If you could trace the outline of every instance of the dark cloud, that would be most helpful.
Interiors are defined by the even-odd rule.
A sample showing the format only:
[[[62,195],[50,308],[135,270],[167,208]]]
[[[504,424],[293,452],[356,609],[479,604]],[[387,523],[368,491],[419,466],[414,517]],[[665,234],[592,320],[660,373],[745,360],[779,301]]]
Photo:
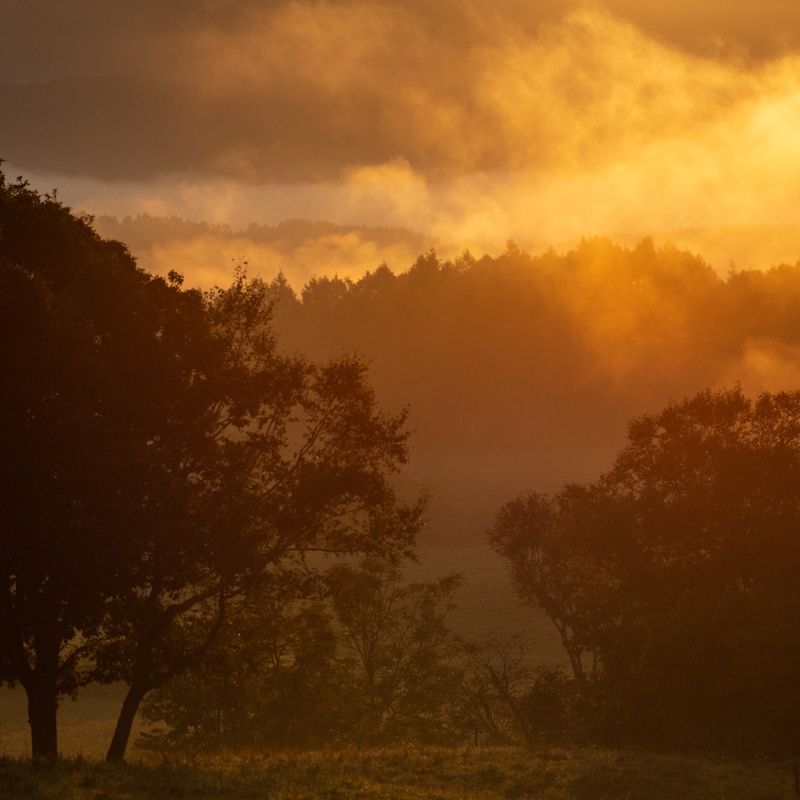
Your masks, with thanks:
[[[433,176],[451,174],[463,167],[451,143],[420,137],[396,124],[399,117],[419,116],[419,109],[401,107],[403,103],[383,103],[372,90],[357,87],[340,97],[302,80],[287,87],[229,88],[224,93],[209,91],[199,85],[119,77],[72,79],[29,84],[0,83],[0,103],[5,112],[0,119],[0,151],[18,167],[74,175],[96,176],[106,180],[149,180],[162,175],[195,173],[249,182],[281,182],[339,180],[352,165],[380,164],[402,155],[413,167]],[[489,150],[470,160],[471,167],[490,168],[497,165],[495,153]]]
[[[0,80],[33,81],[92,75],[117,74],[158,76],[185,55],[180,51],[184,40],[202,32],[213,31],[230,35],[250,29],[254,15],[263,19],[293,6],[311,9],[341,8],[354,5],[352,0],[191,0],[90,0],[4,0],[0,7]],[[604,0],[600,5],[666,43],[713,56],[730,47],[757,57],[776,55],[797,44],[800,28],[800,5],[794,0],[671,0]],[[437,40],[461,43],[465,50],[483,39],[495,24],[500,24],[530,33],[584,4],[579,0],[374,0],[360,4],[363,14],[406,13],[414,18],[417,26]],[[179,48],[170,54],[170,42]]]
[[[690,226],[773,221],[794,224],[799,195],[797,127],[800,123],[800,55],[791,49],[791,31],[800,29],[800,3],[766,0],[759,3],[613,0],[577,11],[573,0],[308,1],[204,0],[75,0],[69,3],[7,0],[0,7],[0,156],[30,177],[43,176],[47,187],[71,188],[67,202],[93,212],[174,214],[240,225],[290,215],[322,217],[336,222],[404,225],[442,238],[494,248],[510,236],[552,243],[598,233],[644,233]]]
[[[743,87],[728,79],[711,98],[707,79],[694,94],[686,88],[686,68],[679,64],[677,80],[651,38],[630,36],[619,19],[611,26],[599,11],[561,21],[574,2],[440,2],[369,0],[358,2],[256,2],[252,0],[146,0],[136,3],[82,0],[66,4],[10,0],[0,7],[0,89],[0,155],[21,168],[114,180],[192,174],[258,183],[337,181],[354,168],[379,165],[400,158],[428,179],[439,180],[463,174],[559,166],[567,156],[580,158],[584,169],[600,164],[621,140],[630,148],[649,143],[652,129],[663,137],[674,126],[695,125],[737,102]],[[751,40],[779,42],[800,4],[762,3],[782,26],[748,25],[750,5],[742,5],[733,22],[708,4],[696,11],[692,5],[648,3],[646,15],[638,3],[609,0],[608,6],[678,42],[731,41],[749,31]],[[697,71],[708,73],[715,59],[705,58]],[[603,49],[605,38],[620,50],[615,54]],[[625,72],[631,69],[647,74],[646,82]]]

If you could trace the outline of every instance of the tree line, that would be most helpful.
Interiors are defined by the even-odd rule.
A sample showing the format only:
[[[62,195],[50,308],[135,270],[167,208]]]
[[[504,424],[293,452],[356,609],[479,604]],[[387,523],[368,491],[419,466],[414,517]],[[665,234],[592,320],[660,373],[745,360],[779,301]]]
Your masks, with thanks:
[[[356,350],[370,361],[373,385],[390,408],[410,407],[409,423],[414,430],[411,476],[432,490],[426,541],[480,544],[498,506],[526,485],[553,493],[566,480],[588,481],[605,469],[624,439],[628,420],[646,411],[654,412],[669,399],[690,396],[705,388],[742,384],[748,393],[791,387],[800,363],[800,265],[781,264],[762,271],[736,271],[720,276],[698,255],[668,246],[656,247],[647,238],[634,247],[622,247],[603,239],[587,239],[566,252],[526,253],[510,242],[502,254],[444,260],[429,250],[404,272],[383,264],[356,281],[330,276],[317,278],[297,292],[278,276],[271,287],[279,299],[274,320],[282,345],[321,359]]]
[[[388,402],[412,406],[416,451],[421,459],[440,452],[481,459],[500,452],[510,455],[535,448],[564,447],[587,441],[603,445],[606,463],[624,436],[626,421],[646,410],[659,408],[669,397],[684,397],[710,386],[731,385],[741,378],[750,388],[779,389],[797,365],[800,340],[800,266],[784,264],[760,271],[732,271],[721,277],[700,256],[668,246],[656,248],[648,238],[630,249],[603,239],[587,239],[565,253],[527,254],[510,241],[501,255],[474,257],[468,252],[449,262],[428,251],[405,271],[395,272],[385,263],[357,280],[329,276],[313,279],[298,292],[279,277],[272,286],[280,298],[274,320],[285,346],[325,357],[356,348],[373,361],[375,386]]]

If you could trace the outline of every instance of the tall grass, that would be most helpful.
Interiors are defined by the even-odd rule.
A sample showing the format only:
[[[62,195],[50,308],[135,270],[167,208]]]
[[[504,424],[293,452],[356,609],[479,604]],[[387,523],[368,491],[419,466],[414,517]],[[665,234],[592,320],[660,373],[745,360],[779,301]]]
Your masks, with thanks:
[[[28,763],[7,759],[0,761],[0,800],[105,800],[110,797],[130,800],[189,798],[193,800],[308,800],[346,798],[395,798],[399,800],[462,800],[466,798],[541,798],[545,800],[597,800],[623,798],[638,800],[778,800],[794,797],[794,780],[789,771],[766,765],[748,765],[632,751],[572,750],[545,750],[531,752],[515,748],[398,748],[206,755],[199,753],[116,767],[79,760],[63,761],[49,769],[33,770]]]

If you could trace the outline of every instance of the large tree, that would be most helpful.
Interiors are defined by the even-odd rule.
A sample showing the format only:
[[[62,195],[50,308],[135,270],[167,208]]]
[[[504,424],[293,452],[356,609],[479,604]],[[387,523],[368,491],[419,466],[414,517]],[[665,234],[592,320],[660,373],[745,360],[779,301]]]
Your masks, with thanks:
[[[172,324],[202,311],[199,295],[182,292],[140,271],[122,244],[100,240],[86,218],[78,218],[54,198],[37,194],[24,181],[8,184],[0,172],[0,322],[3,345],[0,356],[0,646],[6,678],[21,684],[27,692],[34,758],[57,756],[56,714],[59,695],[74,692],[88,677],[85,658],[101,627],[107,601],[129,577],[130,558],[142,512],[141,491],[147,471],[147,446],[157,433],[165,398],[179,382],[180,354],[186,351],[182,324]]]
[[[3,586],[0,601],[0,661],[7,679],[21,683],[28,693],[34,758],[57,756],[56,714],[59,697],[94,679],[125,679],[130,686],[108,757],[122,758],[137,707],[146,693],[193,663],[220,632],[227,602],[270,578],[275,568],[316,548],[344,552],[376,552],[395,557],[408,552],[420,521],[421,505],[400,503],[393,490],[390,473],[406,458],[405,414],[383,414],[360,361],[344,356],[324,365],[280,355],[269,325],[270,289],[238,272],[231,288],[203,294],[183,291],[179,274],[166,282],[140,271],[122,244],[100,240],[87,220],[21,182],[10,185],[0,181],[0,308],[5,343],[0,370],[3,505],[0,514],[0,552]]]
[[[230,289],[216,289],[204,297],[216,358],[209,373],[190,383],[203,399],[191,415],[178,414],[172,434],[158,442],[160,471],[154,495],[147,502],[148,519],[139,534],[137,581],[117,599],[120,609],[109,628],[109,641],[100,653],[100,663],[110,677],[122,677],[130,686],[108,754],[108,760],[122,759],[136,711],[145,695],[195,663],[217,636],[225,617],[226,604],[291,569],[309,572],[305,556],[312,551],[335,553],[374,553],[391,558],[409,554],[421,519],[422,504],[399,501],[390,475],[406,458],[405,412],[395,416],[383,413],[367,380],[366,366],[347,354],[322,365],[280,354],[269,324],[271,299],[268,285],[239,274]]]
[[[581,658],[589,648],[600,656],[598,686],[617,729],[641,737],[659,736],[711,746],[728,742],[734,730],[739,745],[750,749],[787,748],[774,734],[798,710],[800,665],[795,654],[800,631],[800,392],[764,393],[753,401],[739,389],[702,392],[630,423],[628,441],[608,472],[592,485],[566,487],[553,498],[534,495],[512,501],[501,509],[490,532],[492,546],[509,559],[514,584],[521,596],[550,615],[560,630],[579,684],[587,683]]]

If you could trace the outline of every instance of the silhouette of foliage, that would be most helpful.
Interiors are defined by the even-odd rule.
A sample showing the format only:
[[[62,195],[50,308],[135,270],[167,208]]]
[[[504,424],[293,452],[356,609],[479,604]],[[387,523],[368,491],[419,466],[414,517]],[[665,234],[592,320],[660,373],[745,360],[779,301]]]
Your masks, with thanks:
[[[131,580],[131,557],[143,517],[141,500],[149,469],[148,443],[160,436],[164,408],[181,376],[179,357],[190,352],[193,344],[186,331],[202,310],[197,293],[180,293],[162,281],[140,272],[123,244],[101,240],[92,230],[89,219],[75,216],[53,196],[41,196],[21,180],[8,184],[0,172],[0,321],[4,345],[0,359],[0,486],[0,553],[3,581],[0,596],[0,661],[7,669],[3,677],[22,684],[28,694],[33,756],[51,759],[57,755],[56,714],[58,699],[92,678],[85,660],[101,631],[107,600]]]
[[[397,741],[447,741],[460,734],[455,719],[456,693],[461,679],[460,648],[445,622],[461,579],[456,574],[428,583],[405,583],[395,565],[372,557],[357,566],[338,564],[329,569],[323,581],[305,585],[305,591],[318,596],[287,603],[287,597],[301,597],[304,583],[296,574],[285,575],[279,590],[255,593],[236,604],[225,624],[225,630],[200,662],[153,694],[144,707],[145,718],[159,726],[145,739],[144,746],[160,748],[166,745],[209,747],[253,745],[279,746],[347,742],[366,744]]]
[[[630,422],[628,443],[607,473],[589,487],[567,486],[553,498],[532,495],[509,503],[501,510],[489,535],[493,546],[509,560],[514,584],[522,598],[546,612],[558,627],[573,665],[577,685],[596,699],[596,728],[607,736],[741,752],[790,752],[795,745],[791,722],[800,707],[796,651],[800,626],[800,542],[800,392],[764,394],[752,401],[739,389],[707,391]],[[580,668],[580,659],[589,649],[595,653],[600,666],[591,684]],[[574,497],[591,498],[575,510]]]
[[[3,584],[0,600],[0,661],[5,679],[21,682],[28,695],[34,757],[57,757],[56,718],[58,698],[91,680],[125,680],[130,686],[107,757],[112,761],[123,757],[135,712],[146,694],[189,667],[212,643],[223,627],[227,605],[312,549],[399,558],[411,552],[423,505],[399,500],[390,476],[407,458],[406,413],[384,414],[359,359],[345,354],[324,363],[279,353],[270,321],[271,287],[238,271],[230,288],[201,293],[182,290],[180,275],[173,271],[168,282],[139,271],[123,244],[100,240],[87,219],[76,217],[55,199],[0,180],[0,302],[4,342],[0,396],[3,500],[0,525]]]

